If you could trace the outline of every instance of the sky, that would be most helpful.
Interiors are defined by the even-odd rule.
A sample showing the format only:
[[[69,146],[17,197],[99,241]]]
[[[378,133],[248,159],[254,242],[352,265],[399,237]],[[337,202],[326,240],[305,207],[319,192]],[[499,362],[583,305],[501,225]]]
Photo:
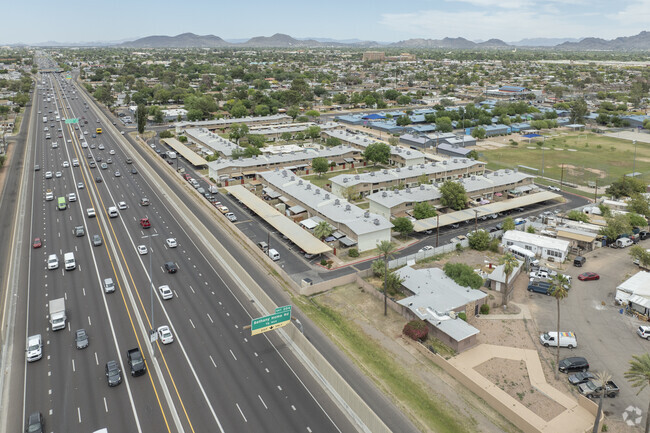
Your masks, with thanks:
[[[382,0],[365,1],[335,0],[326,1],[296,0],[263,1],[257,0],[224,1],[214,0],[192,0],[183,2],[166,0],[116,0],[69,2],[30,0],[13,3],[0,17],[0,44],[49,42],[70,42],[118,41],[153,35],[175,35],[187,32],[203,35],[212,34],[227,39],[240,39],[284,33],[298,38],[313,37],[339,39],[355,39],[393,42],[413,38],[439,39],[446,37],[463,37],[473,41],[495,38],[508,42],[529,38],[571,38],[596,37],[611,39],[621,36],[631,36],[650,28],[650,0],[412,0],[408,1]]]

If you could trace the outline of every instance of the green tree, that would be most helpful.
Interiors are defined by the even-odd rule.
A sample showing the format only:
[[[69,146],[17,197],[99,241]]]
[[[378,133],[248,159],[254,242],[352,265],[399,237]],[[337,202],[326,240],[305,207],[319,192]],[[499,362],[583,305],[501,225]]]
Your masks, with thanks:
[[[411,122],[410,118],[407,116],[401,116],[397,118],[396,123],[399,126],[406,126],[410,124]]]
[[[397,146],[399,143],[399,138],[395,136],[391,135],[388,139],[388,141],[389,145],[393,146]]]
[[[444,182],[439,189],[441,194],[441,204],[454,210],[461,210],[467,208],[467,195],[464,186],[458,182],[449,180]]]
[[[606,386],[602,386],[601,392],[599,398],[599,402],[596,416],[592,433],[599,433],[599,426],[602,413],[602,408],[604,396],[607,389]],[[606,371],[601,371],[595,374],[595,380],[603,385],[610,381],[613,377]]]
[[[526,228],[526,232],[528,233],[535,234],[536,232],[535,228],[531,225],[530,225]]]
[[[305,131],[305,135],[312,140],[312,144],[314,140],[320,137],[321,129],[320,127],[316,126],[309,126]]]
[[[399,95],[396,100],[397,104],[402,105],[408,105],[411,103],[411,99],[409,96],[405,95]]]
[[[241,101],[235,104],[234,104],[230,110],[230,113],[233,118],[242,118],[248,115],[249,113],[246,107],[245,107]]]
[[[291,141],[292,136],[290,132],[283,132],[280,137],[282,141],[288,142],[290,139]]]
[[[319,117],[320,116],[320,112],[316,110],[309,110],[304,113],[304,114],[310,118],[314,119]]]
[[[450,132],[453,130],[452,123],[451,119],[448,117],[439,117],[437,118],[436,119],[436,132],[440,132],[442,133],[446,132]]]
[[[634,245],[630,250],[629,254],[639,266],[649,270],[650,266],[650,253],[645,248],[638,245]]]
[[[419,220],[433,217],[437,215],[434,207],[430,203],[426,202],[420,202],[416,203],[413,209],[413,215],[415,219]]]
[[[313,230],[314,236],[321,240],[331,235],[333,231],[333,229],[328,222],[324,221],[320,221]]]
[[[393,89],[390,89],[384,92],[384,98],[390,100],[395,101],[400,95],[401,94],[397,91]]]
[[[247,136],[247,140],[250,145],[259,148],[264,147],[266,140],[266,139],[263,135],[255,134],[248,134]]]
[[[390,156],[390,148],[388,144],[382,143],[373,143],[367,146],[363,152],[363,157],[368,161],[372,162],[375,166],[379,163],[383,164],[387,164],[389,160]]]
[[[160,138],[170,138],[174,136],[174,135],[171,130],[164,130],[160,132],[159,135]]]
[[[140,134],[144,133],[145,128],[147,120],[147,112],[146,107],[142,104],[141,104],[137,106],[136,114],[137,124],[137,129]]]
[[[635,194],[627,201],[627,208],[629,212],[633,212],[637,214],[647,216],[645,217],[650,217],[650,204],[648,200],[643,195],[639,194]]]
[[[474,128],[471,133],[471,136],[477,139],[477,140],[484,139],[486,136],[486,131],[485,129],[481,127],[476,127],[478,128]]]
[[[479,155],[477,151],[475,150],[471,150],[467,155],[467,157],[472,159],[477,160],[479,159]]]
[[[589,218],[588,215],[580,211],[576,210],[571,210],[566,215],[568,219],[575,221],[585,222],[585,223],[589,222]]]
[[[570,103],[570,107],[569,114],[570,123],[574,124],[578,124],[583,122],[584,117],[588,114],[588,108],[586,103],[584,99],[580,98]]]
[[[627,215],[630,224],[634,229],[634,227],[641,228],[646,227],[648,224],[646,218],[635,213],[631,212],[630,211]]]
[[[198,121],[203,119],[203,113],[201,110],[197,109],[190,109],[189,111],[188,109],[187,119],[190,121]]]
[[[626,214],[619,214],[612,217],[606,218],[607,226],[600,229],[599,234],[606,236],[609,242],[615,241],[619,236],[624,234],[631,233],[632,229],[630,224],[629,219]]]
[[[300,112],[298,108],[299,107],[292,106],[287,109],[286,114],[290,116],[291,118],[295,120],[298,116]]]
[[[514,221],[511,217],[507,217],[503,222],[502,225],[502,229],[504,233],[510,230],[514,230],[515,229],[515,225]]]
[[[480,229],[474,231],[469,234],[468,239],[470,248],[480,251],[484,251],[488,249],[491,241],[490,237],[487,231],[483,230],[484,229]]]
[[[329,163],[327,159],[323,157],[317,157],[312,160],[311,165],[312,163],[312,168],[315,172],[319,174],[319,178],[323,173],[326,173],[329,169]]]
[[[229,135],[229,139],[233,141],[237,144],[239,143],[239,140],[248,134],[249,130],[248,126],[245,124],[233,124],[230,129]]]
[[[333,147],[338,146],[341,144],[341,140],[337,137],[328,137],[326,140],[325,144],[330,147]]]
[[[481,287],[483,283],[483,279],[477,274],[471,266],[463,263],[454,263],[448,262],[444,265],[443,270],[447,276],[463,287],[469,287],[473,289],[477,289]]]
[[[384,265],[384,316],[387,316],[387,301],[388,279],[388,260],[392,257],[394,252],[396,248],[392,242],[384,240],[377,244],[377,248],[380,253],[383,257]]]
[[[632,355],[633,359],[629,362],[630,368],[624,373],[624,377],[629,381],[634,388],[639,388],[638,395],[650,384],[650,354],[647,352],[641,355]],[[646,414],[645,433],[650,433],[650,400]]]
[[[391,221],[394,226],[394,230],[404,237],[405,237],[413,231],[413,224],[409,218],[405,217],[398,217]]]
[[[630,177],[625,177],[625,176],[620,179],[612,182],[605,192],[615,198],[624,197],[631,197],[637,194],[645,193],[646,187],[645,183],[639,179]]]
[[[559,345],[560,335],[560,301],[568,296],[568,279],[563,275],[558,273],[552,278],[551,283],[550,292],[553,297],[555,297],[557,304],[557,337],[556,364],[554,365],[559,366],[560,343]],[[558,380],[559,379],[558,370],[559,369],[555,368],[555,379]]]
[[[519,265],[519,261],[515,258],[513,254],[508,252],[501,257],[498,264],[503,265],[503,271],[505,276],[503,296],[503,304],[507,307],[510,294],[509,278],[512,273]],[[513,227],[514,229],[514,222]],[[504,223],[505,226],[505,220]]]
[[[187,136],[183,135],[179,135],[181,136],[178,136],[178,140],[182,143],[187,143],[188,139],[187,140]]]

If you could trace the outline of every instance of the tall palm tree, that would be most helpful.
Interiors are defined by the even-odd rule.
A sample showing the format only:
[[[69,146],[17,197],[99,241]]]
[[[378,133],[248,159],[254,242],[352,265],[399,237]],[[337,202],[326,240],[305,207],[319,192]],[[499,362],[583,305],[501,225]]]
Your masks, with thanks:
[[[604,397],[606,390],[606,384],[611,380],[612,376],[606,371],[601,371],[595,375],[595,379],[602,384],[602,388],[599,400],[598,409],[592,433],[598,433],[599,424],[602,412],[602,406]]]
[[[568,287],[568,279],[563,275],[559,273],[552,278],[550,290],[551,295],[555,297],[557,302],[557,332],[556,341],[557,345],[556,352],[556,360],[555,377],[557,381],[559,378],[559,371],[558,367],[559,365],[560,343],[560,301],[568,296],[568,292],[566,287]]]
[[[629,361],[630,365],[630,369],[624,373],[624,377],[630,382],[632,386],[639,389],[637,395],[643,391],[650,383],[650,353],[645,353],[641,355],[633,355],[633,359]],[[646,413],[645,433],[650,433],[650,403],[649,401],[648,409]]]
[[[377,246],[377,248],[383,257],[384,263],[384,315],[387,316],[387,302],[388,268],[388,261],[392,256],[396,248],[394,244],[390,241],[381,241]]]
[[[327,237],[333,232],[332,228],[328,222],[324,221],[320,221],[314,229],[313,231],[315,236],[319,239],[323,240],[322,239]]]
[[[499,264],[504,266],[503,271],[505,275],[505,287],[503,295],[503,303],[507,308],[509,292],[509,287],[508,283],[509,277],[512,273],[519,265],[519,263],[512,253],[507,253],[500,258]]]

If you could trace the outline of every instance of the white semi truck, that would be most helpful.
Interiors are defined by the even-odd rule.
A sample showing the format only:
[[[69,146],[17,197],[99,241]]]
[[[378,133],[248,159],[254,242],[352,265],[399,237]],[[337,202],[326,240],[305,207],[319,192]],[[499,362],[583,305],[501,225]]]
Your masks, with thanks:
[[[64,329],[66,325],[66,321],[65,298],[59,298],[49,301],[49,312],[50,322],[52,326],[53,331]]]

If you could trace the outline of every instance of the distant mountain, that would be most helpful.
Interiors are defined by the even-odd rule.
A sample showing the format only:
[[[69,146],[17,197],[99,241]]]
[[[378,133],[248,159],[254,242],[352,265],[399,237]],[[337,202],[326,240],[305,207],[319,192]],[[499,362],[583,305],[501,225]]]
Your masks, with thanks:
[[[390,44],[390,46],[408,48],[433,48],[456,49],[490,48],[508,47],[508,44],[498,39],[491,39],[487,41],[478,43],[473,42],[461,37],[456,38],[445,38],[441,40],[431,39],[425,39],[419,38],[406,40]]]
[[[565,42],[578,42],[582,39],[578,38],[528,38],[513,42],[508,42],[508,44],[512,46],[525,47],[553,47],[557,45],[561,44]]]
[[[598,38],[585,38],[578,42],[565,42],[556,46],[555,49],[564,50],[595,51],[650,51],[650,32],[643,31],[637,35],[626,37],[619,37],[615,39],[609,40]]]
[[[294,38],[285,34],[277,33],[270,37],[261,36],[252,38],[246,42],[242,43],[241,46],[250,47],[277,47],[281,48],[308,47],[342,46],[346,46],[347,44],[333,41],[329,42],[321,42],[316,40],[310,39],[303,40]]]
[[[167,36],[151,36],[120,44],[121,47],[138,48],[215,48],[231,46],[232,44],[228,43],[218,36],[210,35],[202,36],[191,33],[184,33],[173,37]]]

